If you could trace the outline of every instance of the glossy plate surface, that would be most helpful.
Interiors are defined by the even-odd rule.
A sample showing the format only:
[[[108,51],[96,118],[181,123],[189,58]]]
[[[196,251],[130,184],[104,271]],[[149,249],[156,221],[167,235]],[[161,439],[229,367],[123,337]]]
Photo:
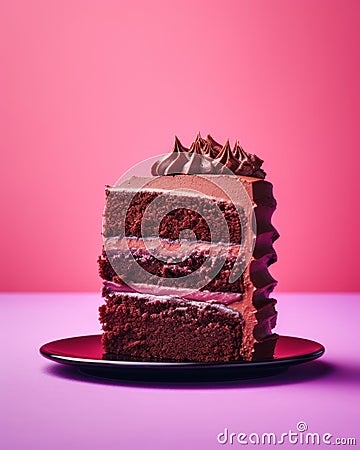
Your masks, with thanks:
[[[280,336],[277,341],[273,360],[265,361],[214,363],[184,362],[180,363],[174,362],[165,362],[133,361],[125,358],[121,360],[110,360],[104,359],[101,344],[101,335],[87,335],[62,339],[44,344],[40,349],[40,353],[46,358],[58,363],[75,366],[83,371],[92,375],[130,380],[137,380],[148,381],[152,380],[165,381],[215,381],[253,378],[272,375],[284,371],[290,366],[310,361],[320,357],[326,351],[321,344],[307,339],[287,336]]]

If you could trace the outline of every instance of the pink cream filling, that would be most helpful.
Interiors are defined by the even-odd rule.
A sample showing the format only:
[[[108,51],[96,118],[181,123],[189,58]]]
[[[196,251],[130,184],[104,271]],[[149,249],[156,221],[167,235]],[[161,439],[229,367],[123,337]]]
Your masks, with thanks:
[[[104,281],[104,287],[111,292],[136,292],[154,295],[175,295],[185,299],[213,303],[220,303],[226,305],[242,300],[242,293],[222,292],[200,291],[196,291],[190,292],[185,289],[172,288],[166,287],[167,288],[143,284],[136,284],[137,290],[125,284],[118,284],[111,281]]]

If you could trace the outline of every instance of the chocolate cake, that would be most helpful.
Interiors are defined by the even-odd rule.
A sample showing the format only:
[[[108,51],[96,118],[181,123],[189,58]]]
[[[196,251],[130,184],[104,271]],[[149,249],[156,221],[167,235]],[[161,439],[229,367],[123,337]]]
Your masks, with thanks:
[[[99,272],[104,281],[103,292],[105,304],[100,307],[100,321],[103,327],[103,350],[106,357],[130,357],[144,360],[197,361],[207,362],[264,359],[272,358],[277,336],[272,331],[276,322],[275,300],[270,296],[276,284],[267,268],[278,259],[272,245],[279,235],[270,221],[276,206],[271,183],[264,180],[266,174],[261,168],[263,161],[255,155],[245,152],[237,141],[231,150],[228,140],[223,147],[210,136],[203,140],[199,133],[190,148],[185,148],[176,137],[172,153],[153,163],[150,177],[132,177],[112,187],[107,186],[103,225],[103,250],[99,260]]]

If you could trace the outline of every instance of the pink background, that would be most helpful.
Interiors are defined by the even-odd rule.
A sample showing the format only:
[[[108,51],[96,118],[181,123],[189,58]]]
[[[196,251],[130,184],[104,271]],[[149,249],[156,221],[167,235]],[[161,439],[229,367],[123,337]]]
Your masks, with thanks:
[[[137,1],[13,1],[0,3],[0,129],[1,161],[0,193],[2,202],[1,238],[1,290],[88,291],[100,289],[96,261],[101,245],[101,217],[104,199],[104,185],[113,183],[122,173],[141,160],[170,150],[175,133],[188,145],[198,130],[212,134],[219,140],[239,138],[244,148],[266,159],[264,167],[275,187],[279,207],[273,221],[282,235],[277,245],[279,260],[272,272],[279,281],[279,291],[343,291],[360,290],[360,277],[358,273],[359,235],[360,89],[359,85],[360,5],[358,1]]]

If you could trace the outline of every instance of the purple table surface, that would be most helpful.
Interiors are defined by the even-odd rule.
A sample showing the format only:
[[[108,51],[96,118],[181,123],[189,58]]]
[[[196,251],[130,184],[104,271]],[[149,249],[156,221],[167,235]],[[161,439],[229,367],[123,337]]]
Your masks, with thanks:
[[[292,368],[284,374],[261,379],[199,385],[149,385],[92,378],[41,357],[37,349],[45,342],[68,336],[99,333],[100,329],[97,319],[97,309],[102,301],[99,294],[33,294],[0,294],[0,324],[2,349],[0,378],[0,448],[4,450],[110,449],[206,449],[243,447],[236,438],[240,432],[248,436],[238,438],[250,442],[265,439],[263,432],[276,433],[277,439],[290,430],[296,434],[298,422],[306,422],[308,429],[305,433],[298,432],[298,444],[289,444],[287,436],[281,448],[295,448],[309,432],[318,433],[322,440],[324,433],[331,433],[331,443],[337,438],[355,438],[359,447],[360,373],[359,343],[360,339],[360,294],[278,294],[279,323],[276,331],[280,334],[304,337],[318,341],[325,345],[327,353],[319,360]],[[231,446],[229,435],[225,444],[220,445],[217,435],[225,430],[236,435]],[[224,441],[226,436],[221,434],[219,439]]]

